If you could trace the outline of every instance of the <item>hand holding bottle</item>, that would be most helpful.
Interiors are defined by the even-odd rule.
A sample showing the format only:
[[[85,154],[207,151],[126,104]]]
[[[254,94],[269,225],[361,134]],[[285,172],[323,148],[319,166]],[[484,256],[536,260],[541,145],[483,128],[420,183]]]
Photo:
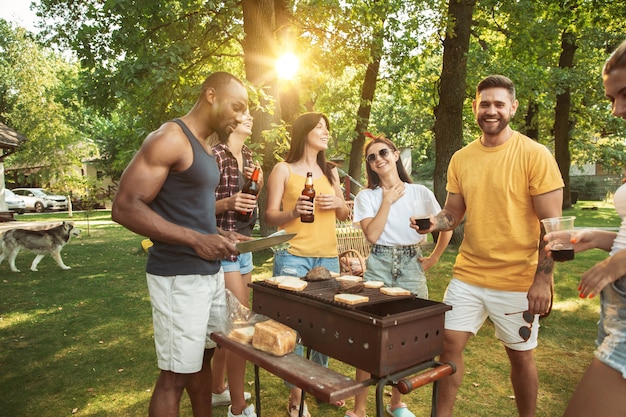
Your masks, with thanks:
[[[313,181],[312,172],[307,172],[307,175],[304,187],[302,191],[301,196],[298,202],[301,203],[310,203],[310,212],[305,213],[300,215],[301,222],[308,223],[314,223],[314,201],[316,193],[314,187]],[[303,197],[307,197],[309,201],[302,201],[306,199],[301,198]]]

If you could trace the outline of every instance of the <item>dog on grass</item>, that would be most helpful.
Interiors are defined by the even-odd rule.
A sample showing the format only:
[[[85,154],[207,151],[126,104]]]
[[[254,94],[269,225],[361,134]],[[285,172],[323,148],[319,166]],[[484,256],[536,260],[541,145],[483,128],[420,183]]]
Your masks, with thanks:
[[[71,269],[69,266],[65,265],[61,257],[61,251],[65,244],[69,242],[72,236],[76,236],[80,234],[80,229],[75,228],[74,225],[68,222],[63,222],[62,224],[53,228],[42,230],[12,229],[5,232],[1,239],[2,253],[0,256],[0,265],[7,257],[9,260],[10,267],[13,272],[20,272],[15,265],[15,261],[18,254],[23,248],[37,254],[31,265],[30,270],[37,271],[37,266],[47,253],[55,260],[61,269],[66,270]]]

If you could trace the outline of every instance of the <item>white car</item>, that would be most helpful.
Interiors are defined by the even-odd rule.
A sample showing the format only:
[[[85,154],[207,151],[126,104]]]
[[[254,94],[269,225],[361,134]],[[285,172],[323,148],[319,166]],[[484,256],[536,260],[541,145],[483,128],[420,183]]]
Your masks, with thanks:
[[[66,196],[49,194],[42,188],[17,188],[12,190],[19,198],[23,199],[26,205],[26,209],[40,213],[46,210],[67,210],[68,206],[68,201]]]
[[[5,188],[5,202],[7,206],[8,210],[16,212],[19,214],[23,214],[25,211],[25,202],[11,191],[11,190]]]

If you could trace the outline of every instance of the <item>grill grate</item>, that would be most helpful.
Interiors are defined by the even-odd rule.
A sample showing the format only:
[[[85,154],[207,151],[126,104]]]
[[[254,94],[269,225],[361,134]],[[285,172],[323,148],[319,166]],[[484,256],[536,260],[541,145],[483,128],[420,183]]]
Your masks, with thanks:
[[[295,291],[284,289],[279,289],[278,285],[264,281],[257,281],[252,285],[256,285],[274,289],[279,291],[291,294],[295,296],[302,297],[318,301],[330,305],[353,310],[364,306],[378,304],[378,303],[411,298],[416,297],[413,295],[391,296],[381,293],[379,289],[365,288],[357,294],[369,297],[369,301],[352,305],[347,304],[334,301],[334,295],[340,293],[340,283],[335,278],[330,279],[321,281],[311,281],[303,291]]]

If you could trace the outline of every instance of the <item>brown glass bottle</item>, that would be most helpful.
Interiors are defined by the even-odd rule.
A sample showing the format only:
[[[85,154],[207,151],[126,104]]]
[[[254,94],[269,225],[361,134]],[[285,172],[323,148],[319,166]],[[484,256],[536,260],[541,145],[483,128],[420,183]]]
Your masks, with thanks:
[[[242,193],[244,193],[252,195],[257,196],[260,190],[258,182],[259,176],[259,168],[255,166],[251,177],[247,180],[242,189]],[[236,212],[237,219],[243,222],[248,221],[252,217],[254,210],[248,211],[240,211]]]
[[[313,182],[312,172],[307,172],[307,175],[304,187],[301,194],[309,197],[311,202],[314,203],[314,199],[316,194],[314,187]],[[314,213],[309,214],[301,214],[301,222],[310,223],[314,223]]]

